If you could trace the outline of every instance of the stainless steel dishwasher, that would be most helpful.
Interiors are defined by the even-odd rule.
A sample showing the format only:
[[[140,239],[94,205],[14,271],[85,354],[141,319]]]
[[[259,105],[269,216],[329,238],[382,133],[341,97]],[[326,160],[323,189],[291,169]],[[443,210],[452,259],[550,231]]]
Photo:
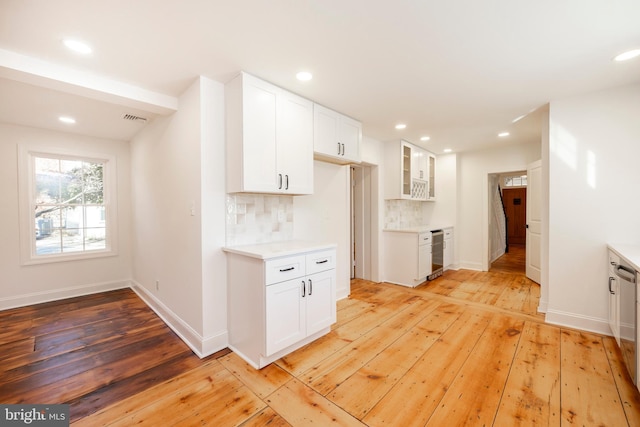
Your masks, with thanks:
[[[636,271],[622,260],[618,263],[612,262],[613,271],[619,282],[619,324],[620,348],[625,364],[634,383],[638,386],[637,363],[637,322],[636,303],[637,299],[636,278]]]
[[[443,230],[432,230],[432,240],[431,244],[432,246],[432,263],[431,274],[427,278],[428,280],[432,280],[442,275],[443,271],[444,261],[444,234]]]

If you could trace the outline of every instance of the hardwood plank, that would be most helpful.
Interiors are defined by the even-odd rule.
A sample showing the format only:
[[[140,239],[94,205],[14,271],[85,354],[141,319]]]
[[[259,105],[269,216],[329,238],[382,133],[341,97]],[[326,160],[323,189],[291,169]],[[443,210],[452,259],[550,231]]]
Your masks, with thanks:
[[[359,338],[313,367],[301,376],[307,384],[322,395],[326,395],[382,351],[391,345],[422,319],[436,309],[439,304],[433,301],[429,302],[422,300],[417,300],[373,330]]]
[[[621,353],[614,338],[612,337],[604,337],[603,342],[609,363],[611,367],[615,382],[616,387],[619,393],[625,414],[630,427],[640,427],[640,394],[636,386],[633,384],[625,365],[624,365]]]
[[[489,316],[476,310],[468,309],[443,333],[439,340],[428,349],[424,355],[380,401],[367,414],[363,419],[366,424],[373,425],[424,426],[458,373],[490,321]]]
[[[293,426],[325,426],[329,425],[352,426],[357,426],[361,427],[365,425],[342,409],[296,379],[293,379],[284,386],[279,389],[266,399],[266,401],[272,409]]]
[[[265,367],[260,370],[256,370],[234,353],[228,355],[217,359],[226,369],[232,373],[247,386],[254,393],[261,398],[265,398],[287,382],[292,378],[291,374],[285,371],[276,364],[271,364]]]
[[[561,391],[562,407],[562,423],[582,425],[621,426],[628,423],[615,385],[615,381],[608,362],[601,337],[588,333],[563,329],[561,335],[561,371],[562,387]]]
[[[381,352],[353,375],[338,385],[327,397],[354,416],[361,420],[375,404],[381,400],[402,377],[426,352],[457,319],[464,312],[462,307],[449,304],[441,304],[436,309],[414,326],[411,330]]]
[[[427,426],[460,425],[491,425],[495,417],[511,365],[524,325],[523,321],[504,316],[495,316],[485,330],[460,372],[450,386],[428,421]]]
[[[266,407],[266,408],[256,414],[248,420],[241,424],[242,427],[262,427],[266,426],[273,427],[289,427],[292,425],[287,422],[270,407]]]
[[[526,323],[514,361],[506,384],[504,388],[503,397],[494,422],[496,426],[505,425],[521,426],[540,425],[560,425],[560,373],[558,367],[560,363],[560,328],[528,322]]]

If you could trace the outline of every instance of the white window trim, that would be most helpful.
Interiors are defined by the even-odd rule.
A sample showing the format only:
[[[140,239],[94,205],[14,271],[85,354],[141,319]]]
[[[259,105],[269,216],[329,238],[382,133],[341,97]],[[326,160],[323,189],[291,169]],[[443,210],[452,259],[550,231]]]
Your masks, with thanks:
[[[18,148],[18,180],[20,231],[20,245],[21,265],[33,265],[57,262],[64,262],[87,259],[108,257],[117,255],[117,238],[118,234],[117,225],[117,165],[115,156],[107,154],[48,147],[40,145],[20,144]],[[106,219],[106,248],[102,250],[94,250],[86,252],[76,252],[41,255],[35,255],[35,244],[36,240],[33,215],[34,209],[33,180],[34,172],[34,159],[36,155],[47,156],[59,156],[82,160],[104,162],[105,166],[103,172],[104,200]]]

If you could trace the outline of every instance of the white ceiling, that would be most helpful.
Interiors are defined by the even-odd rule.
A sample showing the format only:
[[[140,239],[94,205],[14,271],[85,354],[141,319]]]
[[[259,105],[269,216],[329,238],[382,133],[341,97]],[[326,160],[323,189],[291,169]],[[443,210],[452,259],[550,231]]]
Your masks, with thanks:
[[[137,88],[159,96],[177,97],[200,75],[225,83],[241,69],[362,121],[364,135],[384,141],[402,137],[418,144],[421,135],[429,135],[431,140],[421,145],[439,154],[446,147],[459,151],[536,140],[540,137],[539,113],[512,125],[511,121],[556,99],[617,86],[640,82],[640,57],[622,64],[611,61],[616,54],[640,46],[640,0],[541,0],[526,2],[507,0],[234,0],[107,0],[0,0],[0,48],[6,55],[0,55],[0,121],[57,129],[62,127],[53,119],[60,114],[78,114],[78,125],[69,131],[110,138],[130,139],[141,125],[121,120],[123,111],[152,118],[159,112],[142,104],[123,101],[126,96],[99,98],[94,90],[75,90],[73,79],[117,82],[130,89]],[[68,51],[60,41],[69,36],[87,41],[95,51],[84,58]],[[295,72],[305,69],[314,73],[313,81],[302,83],[295,80]],[[43,71],[29,71],[36,63],[58,71],[45,79]],[[408,125],[402,132],[393,128],[399,121]],[[497,133],[510,130],[511,137],[499,139]],[[56,79],[66,79],[64,86],[50,83]]]

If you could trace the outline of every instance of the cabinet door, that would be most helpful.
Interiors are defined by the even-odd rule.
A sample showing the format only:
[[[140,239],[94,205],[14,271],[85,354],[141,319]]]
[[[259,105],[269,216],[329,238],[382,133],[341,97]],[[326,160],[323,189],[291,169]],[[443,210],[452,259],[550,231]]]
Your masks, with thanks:
[[[412,146],[408,144],[403,142],[401,145],[401,198],[411,198],[412,191]]]
[[[277,191],[276,153],[276,120],[278,88],[249,75],[243,75],[243,140],[236,143],[243,143],[242,155],[243,191],[268,192]]]
[[[428,174],[428,189],[427,200],[435,200],[436,195],[435,194],[435,189],[436,167],[436,157],[430,153],[428,156],[428,168],[427,166]]]
[[[314,151],[317,153],[337,158],[341,157],[342,153],[342,147],[338,141],[338,113],[334,111],[317,104],[314,104]]]
[[[307,335],[312,334],[336,322],[335,279],[335,270],[329,270],[307,276],[307,292],[305,297],[307,317]]]
[[[416,279],[423,279],[431,273],[432,255],[431,250],[432,248],[430,244],[419,245],[418,266],[418,270]]]
[[[313,194],[313,103],[303,98],[283,90],[280,95],[279,102],[277,129],[278,134],[277,145],[277,170],[278,190],[284,193],[297,194]]]
[[[286,281],[266,287],[266,306],[265,310],[266,318],[266,341],[265,356],[268,356],[301,340],[306,337],[305,308],[306,299],[301,296],[306,292],[307,283],[303,278]]]
[[[354,120],[346,116],[340,115],[339,126],[338,141],[341,145],[342,149],[342,157],[346,160],[359,163],[361,161],[360,154],[360,148],[362,136],[361,123]]]

